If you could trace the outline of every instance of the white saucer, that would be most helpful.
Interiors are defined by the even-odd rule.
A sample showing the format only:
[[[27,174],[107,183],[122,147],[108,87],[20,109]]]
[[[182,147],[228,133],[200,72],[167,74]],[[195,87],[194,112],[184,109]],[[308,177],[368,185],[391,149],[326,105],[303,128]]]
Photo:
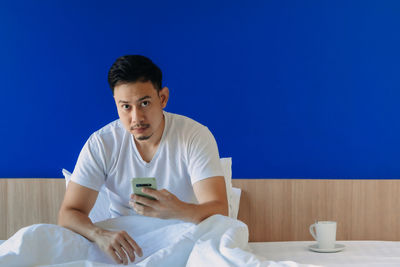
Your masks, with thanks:
[[[335,247],[331,249],[322,249],[318,248],[318,244],[314,244],[309,246],[309,249],[316,252],[326,253],[330,253],[342,251],[345,247],[345,245],[341,244],[335,244]]]

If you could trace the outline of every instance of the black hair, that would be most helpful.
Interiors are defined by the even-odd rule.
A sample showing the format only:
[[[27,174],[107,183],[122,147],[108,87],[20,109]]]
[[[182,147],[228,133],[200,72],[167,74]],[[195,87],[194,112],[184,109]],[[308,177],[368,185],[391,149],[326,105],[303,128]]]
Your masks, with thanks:
[[[154,64],[150,59],[144,56],[140,55],[126,55],[118,58],[113,64],[110,69],[108,73],[108,82],[113,94],[115,86],[125,83],[144,82],[151,81],[151,82],[158,93],[161,89],[162,81],[162,73],[159,67]]]

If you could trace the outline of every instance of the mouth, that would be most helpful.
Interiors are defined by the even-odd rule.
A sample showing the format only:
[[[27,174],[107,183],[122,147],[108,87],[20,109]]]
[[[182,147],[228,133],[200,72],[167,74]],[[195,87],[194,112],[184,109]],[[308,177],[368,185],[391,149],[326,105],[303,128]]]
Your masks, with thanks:
[[[147,128],[136,128],[132,131],[138,132],[136,133],[141,133],[145,131]]]
[[[151,126],[148,125],[144,125],[140,127],[131,127],[131,131],[134,131],[138,133],[142,133],[143,132]]]

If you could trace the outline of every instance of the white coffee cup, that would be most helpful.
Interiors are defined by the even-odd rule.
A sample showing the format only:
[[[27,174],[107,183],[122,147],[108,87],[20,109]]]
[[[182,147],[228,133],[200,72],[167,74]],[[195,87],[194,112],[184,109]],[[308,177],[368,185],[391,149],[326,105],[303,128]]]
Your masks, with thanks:
[[[313,237],[317,242],[320,249],[331,249],[335,248],[337,223],[334,221],[319,221],[314,224],[311,225],[309,229],[311,234]]]

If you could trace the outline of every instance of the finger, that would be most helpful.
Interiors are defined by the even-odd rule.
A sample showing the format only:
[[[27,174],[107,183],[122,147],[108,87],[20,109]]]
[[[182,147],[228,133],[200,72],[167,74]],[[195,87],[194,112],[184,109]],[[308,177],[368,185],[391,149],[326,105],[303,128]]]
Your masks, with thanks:
[[[155,209],[151,207],[146,206],[139,203],[135,203],[135,208],[134,208],[137,213],[144,216],[149,216],[154,217],[153,212],[154,214]]]
[[[118,244],[113,247],[115,252],[116,252],[119,257],[121,261],[120,263],[127,264],[128,264],[128,260],[125,250],[121,247],[122,246]]]
[[[131,200],[129,202],[129,206],[133,208],[134,208],[135,201]]]
[[[124,263],[123,262],[120,257],[117,253],[113,248],[109,248],[107,251],[107,254],[111,256],[114,260],[116,263],[120,264]]]
[[[133,262],[135,259],[134,251],[134,247],[132,246],[130,242],[127,241],[128,236],[129,237],[127,233],[126,232],[124,238],[120,241],[121,243],[121,245],[124,250],[128,255],[131,262]]]
[[[147,187],[143,188],[142,187],[142,192],[153,197],[158,200],[161,195],[159,191],[157,190],[155,190],[151,188],[145,188]]]
[[[137,195],[135,195],[134,199],[135,201],[150,207],[154,206],[155,203],[156,205],[156,201],[154,200],[149,199],[149,198]]]
[[[174,198],[175,195],[168,191],[169,190],[163,189],[157,192],[159,192],[159,200],[161,201],[165,201],[169,199]]]
[[[159,201],[166,203],[169,201],[172,201],[176,200],[176,196],[167,190],[165,189],[163,189],[159,191],[160,197],[159,196]]]
[[[144,210],[145,206],[141,204],[137,203],[134,203],[133,207],[136,212],[137,213],[143,215],[144,215]]]
[[[130,243],[130,244],[134,249],[138,256],[141,257],[143,256],[143,253],[141,248],[128,234],[126,237],[126,241]]]

